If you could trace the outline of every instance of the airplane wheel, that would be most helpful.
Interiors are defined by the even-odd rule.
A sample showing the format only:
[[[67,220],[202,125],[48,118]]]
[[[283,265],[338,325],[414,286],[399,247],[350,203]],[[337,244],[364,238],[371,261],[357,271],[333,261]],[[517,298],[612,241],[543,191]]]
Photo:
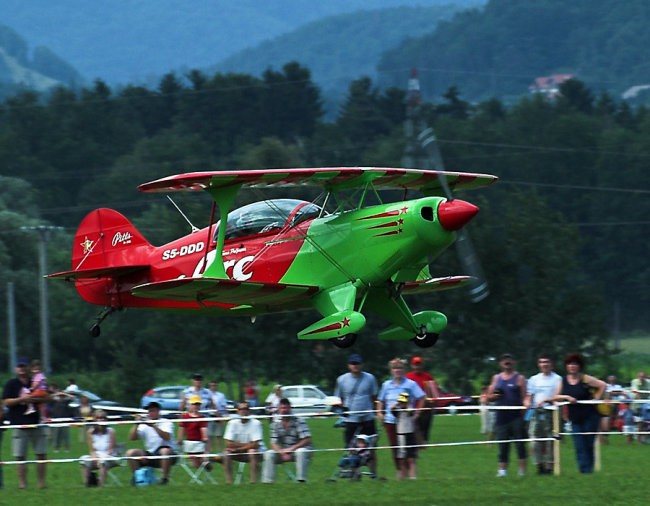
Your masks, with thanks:
[[[439,337],[439,333],[425,333],[420,335],[416,335],[412,340],[418,347],[425,348],[432,347],[437,341]]]
[[[340,348],[348,348],[354,345],[357,338],[357,334],[351,333],[353,334],[348,334],[338,338],[333,338],[329,340],[337,347]]]
[[[94,338],[99,337],[101,330],[100,326],[96,324],[93,324],[89,329],[89,335]]]

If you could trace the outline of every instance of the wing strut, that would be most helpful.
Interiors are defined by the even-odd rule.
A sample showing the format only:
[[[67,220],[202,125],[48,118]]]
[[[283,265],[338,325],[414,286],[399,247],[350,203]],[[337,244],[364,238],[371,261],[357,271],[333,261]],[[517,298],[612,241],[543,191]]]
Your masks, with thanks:
[[[227,218],[240,188],[242,184],[237,184],[221,187],[209,187],[205,189],[212,197],[217,205],[220,218],[220,224],[218,230],[215,259],[209,267],[204,271],[203,276],[221,279],[229,279],[226,273],[223,261],[223,250],[227,225]]]

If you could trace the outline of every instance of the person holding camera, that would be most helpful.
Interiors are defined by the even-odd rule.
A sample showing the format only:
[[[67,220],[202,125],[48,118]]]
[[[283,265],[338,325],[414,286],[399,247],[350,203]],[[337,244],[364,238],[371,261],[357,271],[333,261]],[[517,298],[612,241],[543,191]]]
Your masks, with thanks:
[[[495,420],[495,432],[497,440],[505,442],[498,443],[498,466],[497,477],[506,477],[509,460],[510,440],[515,440],[515,445],[518,457],[518,476],[524,476],[526,472],[527,458],[527,450],[525,444],[522,440],[526,438],[524,418],[525,409],[507,409],[508,406],[523,406],[523,401],[526,394],[526,380],[524,376],[517,372],[514,368],[516,362],[513,356],[507,352],[500,356],[499,361],[501,372],[493,376],[492,380],[488,389],[488,399],[494,401],[497,407],[506,408],[497,410]]]
[[[153,400],[146,407],[149,416],[141,418],[142,423],[134,424],[129,433],[129,440],[134,441],[143,438],[145,450],[137,449],[129,449],[126,454],[129,466],[134,475],[136,470],[141,467],[161,468],[163,474],[159,485],[166,485],[169,481],[169,477],[172,465],[176,462],[174,446],[174,429],[171,421],[160,418],[161,405]],[[130,458],[138,456],[159,457],[159,458],[136,459]]]

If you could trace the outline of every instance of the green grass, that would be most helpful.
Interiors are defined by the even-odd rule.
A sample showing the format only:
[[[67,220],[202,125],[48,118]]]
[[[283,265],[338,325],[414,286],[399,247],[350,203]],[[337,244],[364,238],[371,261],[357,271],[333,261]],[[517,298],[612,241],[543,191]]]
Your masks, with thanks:
[[[221,468],[214,469],[220,485],[190,485],[183,469],[175,468],[172,473],[173,483],[166,487],[157,486],[144,488],[106,486],[102,489],[88,489],[82,485],[78,464],[52,464],[48,466],[48,489],[36,490],[33,465],[29,468],[30,489],[17,490],[16,471],[13,466],[4,466],[5,487],[0,493],[0,505],[33,504],[53,506],[75,504],[149,504],[214,503],[240,505],[252,505],[389,504],[445,505],[474,504],[563,504],[621,504],[630,505],[647,503],[646,474],[649,447],[640,444],[626,445],[623,436],[610,436],[610,444],[603,447],[602,471],[593,475],[580,475],[576,469],[571,441],[566,437],[562,443],[562,476],[535,476],[531,465],[529,477],[496,479],[496,447],[491,444],[428,448],[419,455],[417,481],[396,481],[390,456],[385,449],[379,453],[379,472],[388,480],[352,482],[342,480],[328,484],[325,479],[332,474],[341,455],[340,451],[316,453],[310,469],[310,483],[302,485],[282,481],[282,472],[278,473],[278,482],[273,485],[254,485],[224,486]],[[480,440],[478,416],[436,416],[433,429],[434,442],[452,442]],[[341,430],[332,428],[333,419],[316,419],[309,421],[317,448],[335,448],[341,446]],[[73,429],[73,456],[86,453],[82,444],[78,442],[78,429]],[[9,460],[11,433],[5,433],[2,456]],[[126,467],[116,470],[126,484],[129,476]],[[118,439],[124,442],[126,427],[120,426]],[[70,456],[66,454],[49,454],[52,458]],[[379,444],[387,444],[383,435]]]
[[[620,343],[621,349],[624,353],[641,354],[650,354],[650,336],[642,336],[638,336],[628,337],[621,339]]]

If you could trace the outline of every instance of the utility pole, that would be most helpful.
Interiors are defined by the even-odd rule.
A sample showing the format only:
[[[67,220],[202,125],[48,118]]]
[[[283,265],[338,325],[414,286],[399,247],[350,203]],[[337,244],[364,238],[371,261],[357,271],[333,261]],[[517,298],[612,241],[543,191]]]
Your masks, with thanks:
[[[408,168],[425,168],[425,163],[424,159],[425,157],[421,144],[418,140],[418,134],[426,128],[422,117],[421,108],[422,100],[419,81],[417,74],[417,70],[414,68],[411,70],[406,97],[406,115],[405,130],[406,144],[402,160],[402,166]]]
[[[9,369],[9,373],[13,373],[17,358],[16,335],[15,309],[14,286],[14,282],[7,282],[7,309],[8,331]]]
[[[40,306],[41,344],[42,361],[44,369],[47,375],[51,373],[50,345],[49,326],[49,317],[48,294],[47,283],[45,278],[47,271],[47,253],[46,244],[50,237],[50,232],[63,230],[63,227],[39,225],[41,226],[20,226],[21,230],[38,232],[39,238],[39,284]]]

